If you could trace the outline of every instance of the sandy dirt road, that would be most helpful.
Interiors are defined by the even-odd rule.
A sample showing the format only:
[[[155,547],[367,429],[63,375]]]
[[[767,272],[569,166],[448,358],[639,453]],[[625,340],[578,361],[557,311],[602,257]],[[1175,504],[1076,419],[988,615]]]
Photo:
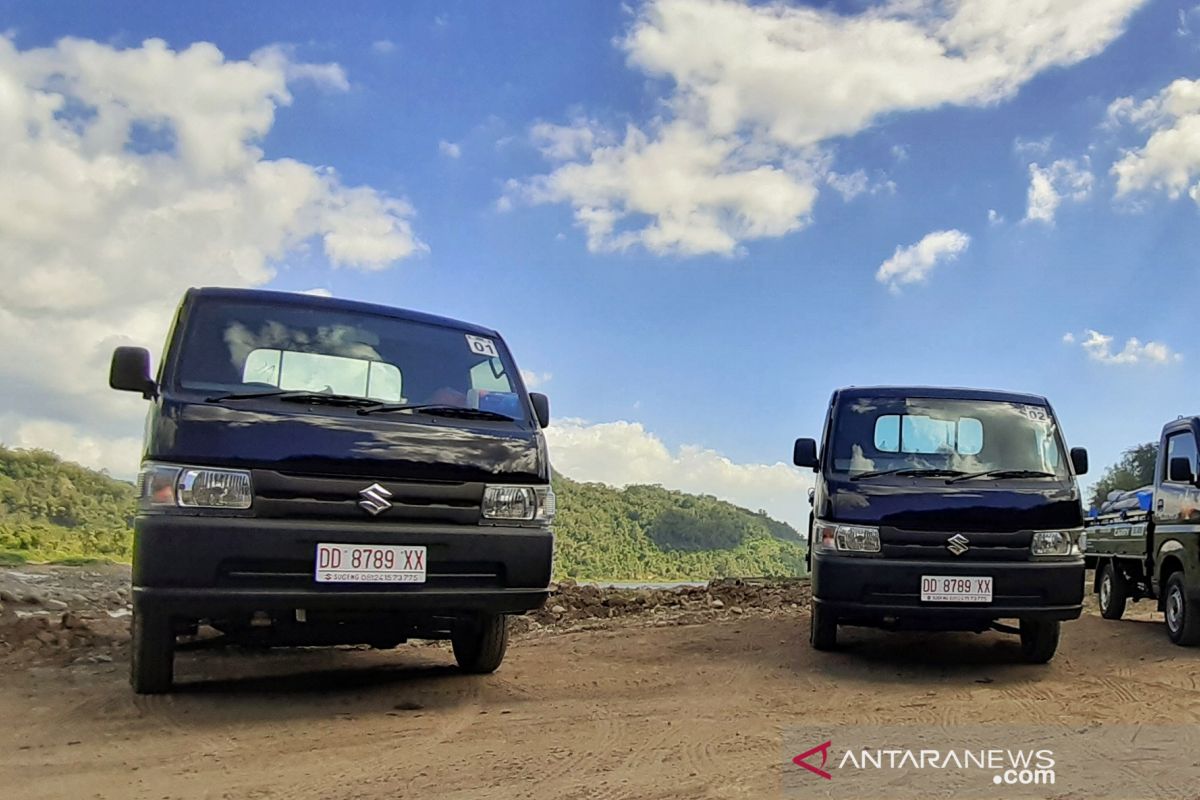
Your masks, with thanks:
[[[1019,664],[1014,639],[1000,634],[915,636],[851,630],[841,653],[817,654],[806,646],[806,614],[718,619],[703,624],[656,627],[649,621],[613,620],[608,628],[570,633],[536,631],[517,638],[501,671],[488,677],[461,676],[441,645],[403,646],[394,651],[328,650],[193,653],[180,658],[181,691],[171,696],[138,698],[128,690],[124,662],[13,669],[0,683],[0,795],[9,798],[704,798],[779,797],[783,770],[782,731],[797,724],[989,724],[1123,722],[1200,723],[1197,652],[1172,646],[1147,612],[1114,624],[1091,612],[1065,627],[1060,655],[1047,667]]]

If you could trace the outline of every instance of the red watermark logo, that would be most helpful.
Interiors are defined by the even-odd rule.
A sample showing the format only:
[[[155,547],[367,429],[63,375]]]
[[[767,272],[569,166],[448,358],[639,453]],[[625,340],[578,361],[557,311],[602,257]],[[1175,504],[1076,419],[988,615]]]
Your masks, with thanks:
[[[796,765],[805,769],[826,780],[831,780],[832,775],[822,768],[826,765],[828,758],[828,753],[831,746],[831,739],[796,756],[792,760]],[[821,756],[820,767],[815,766],[806,760],[819,752]]]

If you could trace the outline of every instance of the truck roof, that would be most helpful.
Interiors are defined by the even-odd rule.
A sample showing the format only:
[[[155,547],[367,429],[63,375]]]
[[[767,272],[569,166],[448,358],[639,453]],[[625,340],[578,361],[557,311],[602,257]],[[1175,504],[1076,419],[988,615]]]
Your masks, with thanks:
[[[364,313],[445,327],[498,338],[499,334],[493,329],[454,319],[390,306],[308,294],[254,289],[242,289],[215,287],[203,287],[188,289],[187,297],[261,302],[276,305],[298,306],[339,312]]]
[[[948,399],[979,400],[1018,403],[1032,405],[1049,406],[1047,399],[1043,396],[1005,391],[959,387],[893,386],[852,386],[839,389],[834,393],[834,398],[879,397],[897,398],[910,397]]]
[[[1163,432],[1172,432],[1182,429],[1200,427],[1200,414],[1193,416],[1182,416],[1163,425]]]

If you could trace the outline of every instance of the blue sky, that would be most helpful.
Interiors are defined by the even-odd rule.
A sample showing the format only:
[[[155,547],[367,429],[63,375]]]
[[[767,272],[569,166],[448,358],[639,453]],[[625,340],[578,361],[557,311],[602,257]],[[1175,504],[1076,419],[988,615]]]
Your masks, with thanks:
[[[722,35],[721,13],[796,33],[887,14],[860,2],[816,4],[815,17],[791,16],[783,7],[701,4],[686,21],[664,4],[571,3],[358,3],[352,15],[315,3],[122,3],[120,13],[93,3],[0,3],[15,59],[0,64],[27,86],[51,84],[12,67],[66,37],[93,40],[106,51],[136,50],[155,37],[176,54],[199,42],[213,43],[227,62],[261,61],[263,48],[275,46],[292,98],[247,146],[261,148],[261,159],[333,168],[341,187],[362,187],[411,206],[401,216],[420,246],[395,258],[339,258],[311,241],[263,248],[263,271],[228,274],[193,264],[180,266],[179,286],[219,280],[295,290],[317,289],[476,321],[500,329],[523,368],[540,374],[557,417],[581,420],[560,433],[563,461],[588,478],[644,481],[666,448],[664,483],[710,490],[797,520],[803,501],[788,494],[805,479],[772,467],[769,491],[746,490],[757,471],[788,460],[793,437],[818,434],[829,392],[845,384],[898,383],[973,385],[1043,393],[1055,404],[1070,443],[1090,448],[1096,473],[1129,445],[1154,438],[1163,421],[1199,410],[1194,318],[1200,239],[1197,203],[1186,193],[1200,172],[1200,129],[1178,125],[1185,152],[1145,152],[1151,137],[1179,122],[1165,93],[1173,81],[1200,78],[1200,16],[1191,3],[1103,0],[1071,15],[1085,17],[1104,4],[1109,20],[1066,22],[1073,33],[1021,45],[1017,10],[1011,32],[981,25],[956,40],[938,27],[958,6],[909,2],[912,41],[936,43],[954,57],[977,47],[983,73],[992,38],[1012,45],[1011,63],[949,92],[937,73],[909,78],[843,125],[827,124],[831,100],[786,72],[805,44],[760,51],[763,82],[730,55],[697,65],[684,63]],[[645,177],[665,161],[651,157],[610,174],[587,169],[603,146],[618,159],[630,125],[655,142],[679,125],[711,141],[735,142],[736,154],[699,174],[648,178],[734,195],[704,224],[705,208],[683,208],[687,233],[664,244],[644,232],[680,210],[680,198],[627,200],[648,190],[611,186],[612,179]],[[96,441],[79,459],[109,465],[118,451],[104,442],[136,439],[139,407],[124,407],[94,429],[67,406],[43,418],[16,402],[0,429],[7,442],[56,446],[84,435]],[[955,232],[953,253],[931,244],[926,272],[901,253],[897,269],[912,281],[888,285],[877,273],[894,254],[939,231]],[[714,98],[725,88],[741,99],[761,93],[759,108],[723,123]],[[621,217],[610,236],[580,228],[578,209],[600,205]],[[651,440],[654,457],[622,473],[620,436]],[[1044,172],[1058,205],[1031,214],[1031,163]],[[574,142],[568,158],[550,158],[539,124]],[[1143,152],[1124,190],[1112,168],[1129,152]],[[855,57],[879,65],[886,82],[889,62],[865,38]],[[714,188],[711,171],[744,173],[736,189]],[[35,394],[53,390],[13,368],[9,377]],[[1186,178],[1174,191],[1166,180],[1169,157]],[[730,468],[687,464],[701,450]],[[1063,12],[1050,11],[1032,27],[1062,25]],[[714,225],[733,243],[705,245]],[[594,446],[607,433],[617,437],[616,452]],[[920,101],[902,101],[913,81],[921,82]],[[633,41],[638,30],[657,32],[663,41]],[[787,185],[757,184],[767,169]],[[0,302],[15,317],[34,312]]]

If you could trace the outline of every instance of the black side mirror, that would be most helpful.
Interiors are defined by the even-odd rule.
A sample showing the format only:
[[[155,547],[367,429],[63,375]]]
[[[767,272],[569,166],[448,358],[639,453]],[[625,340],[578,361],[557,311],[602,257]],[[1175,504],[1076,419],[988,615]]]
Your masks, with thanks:
[[[793,462],[797,466],[807,468],[817,469],[819,465],[819,460],[817,454],[817,445],[814,439],[808,438],[796,439],[794,446]]]
[[[1168,479],[1172,482],[1190,484],[1195,483],[1195,476],[1193,472],[1190,459],[1186,457],[1172,457],[1169,462]]]
[[[530,392],[529,397],[534,409],[536,417],[540,427],[544,428],[549,426],[550,420],[550,409],[548,397],[542,393]]]
[[[150,354],[145,348],[123,346],[115,348],[110,368],[109,384],[112,389],[140,392],[144,398],[149,399],[157,395],[157,386],[151,375]]]
[[[1089,471],[1089,458],[1086,448],[1077,448],[1070,449],[1070,458],[1074,471],[1077,476],[1084,475]]]

